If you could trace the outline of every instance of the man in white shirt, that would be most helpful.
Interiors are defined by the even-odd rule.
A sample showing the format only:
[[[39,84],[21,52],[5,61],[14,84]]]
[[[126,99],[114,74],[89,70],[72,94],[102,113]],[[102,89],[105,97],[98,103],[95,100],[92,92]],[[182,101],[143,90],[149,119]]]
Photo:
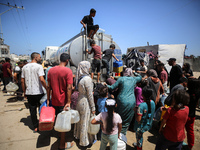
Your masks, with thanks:
[[[24,66],[22,69],[22,73],[21,78],[22,87],[24,94],[25,98],[26,96],[28,100],[31,117],[32,122],[34,127],[34,132],[37,132],[38,130],[37,110],[37,106],[40,106],[40,100],[44,94],[44,92],[42,86],[46,89],[46,83],[44,77],[44,71],[42,65],[38,64],[41,60],[41,57],[39,53],[35,52],[31,54],[31,57],[32,61]]]

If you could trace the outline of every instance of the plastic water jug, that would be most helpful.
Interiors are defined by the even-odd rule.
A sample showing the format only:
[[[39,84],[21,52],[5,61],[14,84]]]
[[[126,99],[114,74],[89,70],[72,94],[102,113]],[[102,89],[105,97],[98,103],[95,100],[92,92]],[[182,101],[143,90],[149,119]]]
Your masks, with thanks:
[[[55,118],[55,109],[52,107],[44,107],[46,106],[42,107],[39,120],[39,131],[48,131],[53,129]]]
[[[94,115],[90,118],[88,128],[88,133],[94,135],[95,135],[99,132],[100,128],[100,124],[92,124],[91,122],[95,117],[97,115]]]
[[[40,99],[40,104],[43,104],[47,99],[47,94],[43,94],[45,95]]]
[[[160,95],[160,100],[164,107],[165,98],[166,99],[168,95],[166,94],[162,95]]]
[[[123,141],[119,139],[118,138],[118,143],[117,150],[126,150],[126,143]]]
[[[47,107],[47,100],[45,100],[40,106],[39,111],[39,115],[41,112],[42,107]],[[50,100],[49,102],[49,106],[52,106],[52,104]]]
[[[123,71],[123,63],[120,59],[120,61],[117,61],[113,62],[113,72],[115,72],[119,73]]]
[[[14,84],[16,83],[10,82],[8,82],[10,83],[6,85],[6,90],[9,91],[15,92],[16,91],[19,89],[18,85]]]
[[[71,113],[71,124],[78,123],[80,120],[80,116],[78,111],[76,110],[71,109],[69,110]]]
[[[69,111],[63,111],[57,115],[56,122],[54,128],[54,129],[59,132],[67,132],[71,130],[71,112]]]
[[[166,112],[166,110],[163,110],[161,114],[160,121],[162,121],[163,117]],[[164,107],[166,108],[168,108],[171,107],[165,104]]]

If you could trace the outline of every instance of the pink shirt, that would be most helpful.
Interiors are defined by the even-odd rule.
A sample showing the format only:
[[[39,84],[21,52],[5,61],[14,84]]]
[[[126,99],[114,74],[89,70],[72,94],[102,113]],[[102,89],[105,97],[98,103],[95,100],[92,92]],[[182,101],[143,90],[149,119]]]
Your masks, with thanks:
[[[91,52],[95,53],[94,54],[94,59],[101,59],[101,47],[97,45],[93,46],[92,47]]]
[[[102,112],[96,116],[95,119],[97,121],[102,121],[103,123],[103,128],[102,132],[105,134],[110,135],[113,135],[118,134],[118,124],[123,122],[122,121],[122,120],[119,114],[115,113],[113,115],[113,125],[114,123],[113,131],[109,134],[106,132],[106,128],[107,124],[106,119],[108,115],[108,113],[106,112]]]

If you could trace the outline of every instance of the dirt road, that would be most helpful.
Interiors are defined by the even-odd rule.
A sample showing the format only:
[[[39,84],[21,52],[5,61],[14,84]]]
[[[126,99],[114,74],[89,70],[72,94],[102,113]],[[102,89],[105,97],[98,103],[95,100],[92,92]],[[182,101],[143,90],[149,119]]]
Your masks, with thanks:
[[[20,102],[16,101],[14,96],[8,96],[0,91],[0,125],[1,129],[0,136],[0,150],[58,150],[58,143],[57,136],[58,138],[58,133],[54,131],[51,131],[35,133],[32,132],[33,127],[31,122],[30,115],[28,108],[27,102]],[[143,150],[151,150],[155,149],[155,144],[157,140],[158,136],[157,130],[154,128],[149,132],[144,133],[144,139]],[[193,150],[200,150],[200,109],[197,109],[196,114],[195,126],[194,130],[195,134],[195,144]],[[135,137],[135,133],[128,131],[127,136],[128,141],[127,146],[127,150],[135,149],[131,144],[136,141]],[[91,150],[95,150],[99,149],[100,141],[95,142],[97,143],[86,149]],[[65,136],[70,141],[74,140],[72,131]],[[81,148],[77,146],[79,141],[75,141],[76,145],[70,150],[77,150]],[[198,77],[199,73],[195,75]],[[186,144],[187,142],[186,138],[185,140]]]

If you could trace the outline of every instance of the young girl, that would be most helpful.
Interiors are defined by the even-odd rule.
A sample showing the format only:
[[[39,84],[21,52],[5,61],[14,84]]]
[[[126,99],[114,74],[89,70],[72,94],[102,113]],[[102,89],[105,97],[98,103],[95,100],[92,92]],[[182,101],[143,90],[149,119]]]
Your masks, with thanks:
[[[163,117],[163,122],[162,120],[159,132],[163,134],[161,136],[158,140],[156,146],[156,150],[161,150],[172,149],[181,150],[183,141],[185,137],[185,130],[184,132],[186,122],[188,118],[189,110],[190,109],[186,106],[184,105],[187,105],[189,101],[189,94],[187,93],[183,90],[177,90],[173,95],[173,100],[172,107],[169,107]],[[165,128],[163,130],[163,126],[166,124]]]
[[[107,108],[105,107],[105,103],[108,97],[108,90],[107,86],[103,86],[101,87],[100,87],[99,91],[99,95],[100,99],[99,97],[97,101],[98,111],[99,113],[103,112],[107,112]]]
[[[153,118],[155,110],[155,104],[153,100],[150,100],[150,98],[152,94],[152,89],[146,86],[145,86],[142,91],[142,94],[144,102],[139,104],[138,108],[135,111],[137,110],[137,113],[135,115],[135,120],[136,118],[134,129],[136,132],[136,136],[137,142],[136,147],[137,145],[137,150],[141,150],[142,149],[143,139],[143,133],[151,128],[153,120]]]
[[[101,141],[100,150],[105,150],[108,142],[110,145],[110,150],[117,150],[118,142],[118,138],[120,134],[122,127],[122,120],[119,114],[118,114],[114,112],[114,107],[115,109],[116,104],[115,100],[111,99],[107,99],[105,104],[107,108],[108,112],[102,112],[93,119],[91,123],[94,124],[101,124],[102,130]]]
[[[137,87],[135,87],[134,94],[135,92],[136,102],[136,107],[139,106],[140,103],[144,102],[142,95],[142,88],[146,86],[147,85],[147,81],[145,80],[143,80],[137,83]]]

